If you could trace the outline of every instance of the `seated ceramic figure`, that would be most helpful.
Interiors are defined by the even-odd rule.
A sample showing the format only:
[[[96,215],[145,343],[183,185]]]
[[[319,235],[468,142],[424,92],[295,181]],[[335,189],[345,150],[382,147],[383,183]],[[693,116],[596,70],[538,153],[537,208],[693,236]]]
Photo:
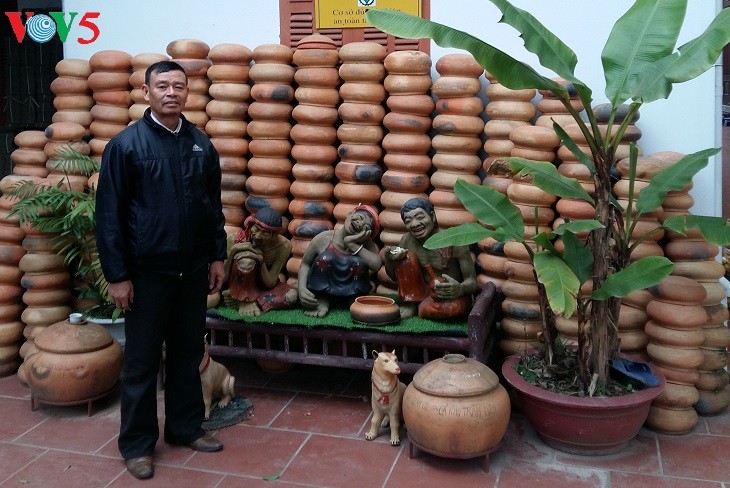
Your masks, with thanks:
[[[386,274],[398,283],[398,297],[404,304],[401,308],[401,317],[405,318],[416,314],[420,317],[438,320],[466,316],[470,310],[473,294],[477,289],[475,264],[467,246],[460,246],[431,250],[426,249],[423,245],[426,240],[439,231],[435,211],[430,202],[424,198],[414,198],[407,201],[401,209],[401,217],[408,231],[400,240],[399,246],[388,246],[383,251]]]
[[[382,264],[377,247],[373,241],[379,230],[379,223],[376,210],[368,205],[359,205],[349,213],[343,225],[336,229],[323,232],[313,238],[303,256],[298,275],[298,289],[300,301],[307,315],[321,317],[327,314],[332,300],[337,299],[348,303],[358,296],[368,294],[371,289],[370,276],[379,269]]]
[[[228,290],[223,292],[224,301],[229,306],[237,306],[240,314],[248,316],[258,316],[263,311],[293,307],[297,301],[297,290],[281,280],[280,275],[290,257],[292,245],[288,239],[279,234],[283,228],[282,215],[277,211],[268,207],[263,207],[254,216],[250,216],[245,220],[243,229],[239,232],[229,250],[225,265],[228,281]]]

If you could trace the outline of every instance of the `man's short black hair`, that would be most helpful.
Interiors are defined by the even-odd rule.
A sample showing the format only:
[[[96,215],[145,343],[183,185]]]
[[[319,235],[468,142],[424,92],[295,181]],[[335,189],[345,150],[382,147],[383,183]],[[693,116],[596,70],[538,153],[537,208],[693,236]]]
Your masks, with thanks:
[[[173,61],[166,60],[164,61],[159,61],[154,63],[148,67],[145,73],[145,84],[149,87],[151,76],[154,73],[163,73],[173,71],[180,71],[184,73],[187,81],[187,76],[183,67],[177,63]]]

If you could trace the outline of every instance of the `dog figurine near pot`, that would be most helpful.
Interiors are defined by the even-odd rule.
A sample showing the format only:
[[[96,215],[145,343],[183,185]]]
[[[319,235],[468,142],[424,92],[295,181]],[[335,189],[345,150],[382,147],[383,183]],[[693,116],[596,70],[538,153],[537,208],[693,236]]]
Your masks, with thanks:
[[[391,352],[372,352],[374,360],[373,369],[371,377],[372,388],[371,403],[373,413],[370,430],[364,436],[368,440],[374,440],[378,435],[379,428],[390,426],[390,443],[394,446],[400,445],[399,429],[401,420],[401,403],[406,386],[398,380],[398,375],[401,371],[398,362],[395,350]]]
[[[203,357],[199,368],[201,379],[202,389],[205,408],[205,420],[209,420],[213,398],[219,398],[218,406],[225,407],[235,395],[234,387],[235,379],[229,372],[225,366],[211,359],[208,350],[208,345],[206,339],[205,344]]]

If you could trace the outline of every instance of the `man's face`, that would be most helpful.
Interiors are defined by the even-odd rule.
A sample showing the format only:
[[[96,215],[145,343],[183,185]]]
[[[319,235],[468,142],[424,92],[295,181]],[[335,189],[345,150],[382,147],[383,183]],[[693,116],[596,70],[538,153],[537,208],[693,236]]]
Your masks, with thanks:
[[[181,71],[175,70],[162,73],[157,72],[153,72],[150,77],[150,82],[149,86],[145,84],[143,88],[145,99],[149,102],[151,110],[156,117],[161,117],[178,116],[182,111],[188,96],[188,91],[185,73]]]
[[[261,248],[271,242],[276,234],[274,231],[268,230],[258,226],[254,224],[251,228],[250,233],[250,238],[253,245],[258,248]]]
[[[434,221],[429,213],[428,213],[423,209],[418,208],[404,213],[404,223],[408,231],[417,239],[424,239],[429,237],[434,231]]]
[[[372,220],[369,214],[364,211],[352,210],[347,216],[344,224],[347,234],[354,235],[367,230],[372,231]]]

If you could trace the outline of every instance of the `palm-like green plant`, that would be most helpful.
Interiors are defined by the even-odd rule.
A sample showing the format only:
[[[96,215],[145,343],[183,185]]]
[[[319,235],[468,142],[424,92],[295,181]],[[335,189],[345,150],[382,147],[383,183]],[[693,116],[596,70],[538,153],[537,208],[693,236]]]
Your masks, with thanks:
[[[75,150],[70,145],[60,147],[57,151],[57,155],[48,162],[66,175],[66,179],[59,181],[57,185],[38,185],[30,181],[22,181],[14,186],[10,194],[18,199],[9,215],[19,217],[21,224],[29,224],[41,231],[54,235],[53,242],[53,250],[64,257],[64,263],[74,273],[75,277],[86,283],[89,288],[81,291],[80,298],[88,298],[101,301],[97,308],[100,313],[112,313],[112,318],[117,319],[121,314],[121,310],[115,309],[108,296],[108,284],[101,271],[94,234],[94,224],[96,201],[96,191],[91,188],[85,188],[81,191],[74,191],[68,178],[68,174],[82,174],[89,176],[99,170],[99,163],[90,157]]]
[[[594,220],[566,222],[552,232],[535,235],[536,250],[524,237],[525,224],[520,212],[506,197],[492,188],[458,181],[454,191],[464,205],[483,224],[467,223],[440,233],[425,243],[430,248],[472,244],[488,237],[504,242],[512,240],[522,243],[533,260],[540,295],[547,365],[554,363],[555,315],[577,316],[579,324],[578,375],[585,393],[593,394],[595,386],[605,386],[609,377],[609,360],[617,355],[620,347],[617,324],[621,299],[632,291],[652,286],[671,273],[674,264],[664,257],[646,257],[630,263],[631,251],[658,228],[632,241],[632,233],[640,217],[661,205],[667,192],[682,189],[719,149],[708,149],[686,156],[657,175],[640,193],[633,190],[638,152],[634,146],[630,152],[629,197],[627,207],[623,209],[612,193],[611,173],[616,163],[616,150],[627,127],[643,104],[668,97],[674,84],[691,80],[711,68],[730,39],[730,9],[723,10],[700,36],[675,49],[687,8],[687,0],[638,0],[614,25],[602,53],[607,98],[612,108],[605,132],[601,131],[592,107],[592,90],[573,73],[578,60],[574,52],[530,14],[505,0],[489,0],[502,11],[501,21],[517,29],[528,51],[536,54],[541,64],[572,84],[585,108],[585,121],[571,104],[568,89],[524,63],[473,36],[459,30],[396,11],[371,9],[365,16],[369,23],[385,32],[403,38],[432,38],[439,46],[465,49],[504,86],[511,89],[534,88],[551,92],[569,111],[589,145],[592,158],[587,157],[559,125],[552,124],[562,143],[591,171],[595,188],[595,198],[588,194],[575,179],[560,176],[553,164],[507,157],[512,173],[531,177],[534,185],[557,196],[588,201],[596,208]],[[682,234],[695,227],[710,242],[721,246],[730,243],[730,227],[724,218],[687,215],[665,219],[663,227]],[[590,296],[581,295],[581,285],[591,279],[593,292]],[[559,252],[552,243],[561,235],[565,249]],[[618,118],[619,107],[628,102],[627,116]],[[582,232],[589,232],[585,242],[577,237]]]

